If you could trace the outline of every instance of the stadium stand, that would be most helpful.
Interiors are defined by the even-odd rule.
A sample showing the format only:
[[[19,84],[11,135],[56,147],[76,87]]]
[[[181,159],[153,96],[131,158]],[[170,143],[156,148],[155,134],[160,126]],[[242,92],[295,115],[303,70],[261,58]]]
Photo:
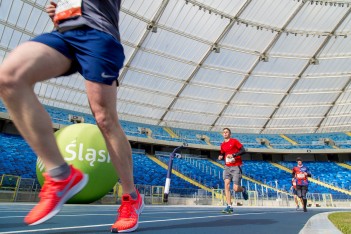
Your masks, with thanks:
[[[341,188],[349,190],[351,190],[351,171],[345,168],[338,166],[336,163],[332,162],[303,162],[303,164],[309,168],[313,176],[313,178],[328,184]],[[296,162],[279,162],[279,164],[292,169],[295,165],[296,167]]]
[[[232,136],[237,139],[247,148],[260,148],[265,149],[269,148],[276,149],[331,149],[335,148],[346,149],[351,148],[351,136],[343,132],[339,133],[304,134],[288,134],[285,136],[298,144],[293,144],[277,134],[249,134],[235,133],[233,132]],[[176,128],[168,128],[176,134],[176,137],[169,134],[165,129],[165,127],[121,120],[121,124],[127,135],[130,136],[175,142],[186,142],[191,144],[219,146],[223,140],[221,133],[217,132],[195,130]],[[69,119],[69,115],[84,117],[84,123],[90,123],[95,124],[95,120],[91,114],[83,113],[50,106],[44,106],[52,119],[53,123],[64,125],[74,124]],[[7,112],[7,111],[3,104],[0,100],[0,112]]]
[[[298,143],[298,147],[300,148],[311,149],[329,149],[333,148],[331,146],[326,144],[323,139],[324,139],[322,135],[318,134],[286,134],[286,136],[287,136],[293,140]]]
[[[247,134],[233,133],[233,137],[238,139],[247,148],[265,149],[269,148],[278,149],[328,149],[339,148],[344,149],[351,148],[351,136],[347,133],[294,134],[288,134],[284,136],[276,134]],[[137,137],[176,142],[185,141],[192,144],[219,146],[223,140],[221,132],[213,132],[175,128],[169,128],[171,133],[164,127],[132,122],[122,120],[121,124],[127,135]],[[1,167],[0,174],[20,175],[24,178],[36,178],[34,169],[36,157],[25,141],[19,136],[0,133],[0,151]],[[222,169],[207,159],[200,159],[196,156],[189,155],[182,158],[175,158],[174,163],[174,169],[210,188],[223,188]],[[273,187],[277,186],[281,190],[288,191],[290,187],[290,174],[273,166],[269,163],[264,161],[245,161],[244,174],[251,178]],[[331,185],[350,190],[351,186],[351,171],[334,163],[318,162],[306,162],[305,164],[310,167],[314,174],[314,178]],[[135,170],[136,183],[160,186],[164,185],[164,178],[165,170],[151,160],[143,153],[138,152],[133,154]],[[49,106],[45,106],[54,123],[65,125],[73,124],[69,119],[69,115],[80,116],[84,118],[84,122],[96,124],[92,115]],[[193,184],[175,176],[172,181],[173,187],[186,188],[197,188]],[[329,188],[316,184],[311,183],[310,192],[319,193],[329,193],[336,194],[337,192]],[[167,164],[169,153],[161,152],[157,157]],[[280,162],[285,167],[291,168],[296,162]],[[243,184],[252,187],[258,185],[244,179]],[[1,101],[0,100],[0,112],[8,112]],[[280,179],[276,185],[276,177]],[[142,169],[139,165],[145,165]],[[351,162],[344,162],[350,165]]]
[[[137,152],[139,153],[133,152],[133,159],[134,175],[134,179],[136,184],[144,185],[159,186],[164,186],[167,172],[166,170],[155,163],[146,156],[145,153]],[[174,175],[172,177],[172,188],[178,188],[197,189],[197,187],[182,179]]]
[[[36,156],[29,146],[24,140],[21,136],[8,134],[0,133],[0,175],[3,174],[16,175],[21,176],[25,178],[36,178],[35,166],[36,164]]]

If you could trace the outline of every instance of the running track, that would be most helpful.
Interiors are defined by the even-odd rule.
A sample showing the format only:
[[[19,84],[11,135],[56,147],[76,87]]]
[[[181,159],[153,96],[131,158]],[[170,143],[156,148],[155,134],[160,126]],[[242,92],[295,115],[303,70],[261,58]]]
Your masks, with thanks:
[[[140,222],[139,227],[135,233],[152,234],[158,233],[167,234],[185,233],[196,234],[214,234],[237,233],[242,234],[265,233],[269,234],[273,233],[296,234],[301,230],[310,217],[321,212],[331,211],[331,209],[315,208],[310,208],[308,212],[295,211],[294,208],[283,208],[241,207],[235,208],[234,214],[228,215],[220,212],[223,207],[201,206],[146,206],[140,218]],[[45,223],[35,226],[26,226],[23,222],[23,218],[34,205],[31,203],[0,203],[0,233],[58,233],[62,234],[75,233],[109,233],[110,227],[115,219],[118,206],[108,205],[65,205],[61,212],[56,216]]]

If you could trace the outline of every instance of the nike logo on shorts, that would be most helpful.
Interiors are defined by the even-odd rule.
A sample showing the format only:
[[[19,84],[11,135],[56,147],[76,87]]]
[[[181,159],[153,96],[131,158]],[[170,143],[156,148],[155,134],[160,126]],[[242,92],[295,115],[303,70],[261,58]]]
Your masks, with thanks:
[[[112,78],[117,76],[114,75],[109,75],[105,74],[105,73],[104,71],[101,75],[102,78]]]

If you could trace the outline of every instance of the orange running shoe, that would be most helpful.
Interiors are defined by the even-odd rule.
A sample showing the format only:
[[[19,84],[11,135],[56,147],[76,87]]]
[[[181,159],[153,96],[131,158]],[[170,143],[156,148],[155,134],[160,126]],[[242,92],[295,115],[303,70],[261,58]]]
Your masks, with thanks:
[[[40,201],[29,213],[24,220],[28,225],[36,225],[44,222],[48,220],[58,213],[61,209],[64,203],[84,188],[88,181],[88,175],[84,174],[80,171],[76,169],[71,165],[70,167],[71,171],[70,175],[67,179],[60,181],[54,181],[47,173],[43,173],[45,180],[44,184],[39,195]]]
[[[137,229],[138,227],[139,216],[143,210],[144,206],[144,202],[138,191],[136,190],[138,197],[136,200],[133,200],[129,194],[126,194],[122,196],[122,203],[119,209],[118,210],[118,218],[114,224],[112,225],[111,230],[112,233],[123,232],[131,232]]]

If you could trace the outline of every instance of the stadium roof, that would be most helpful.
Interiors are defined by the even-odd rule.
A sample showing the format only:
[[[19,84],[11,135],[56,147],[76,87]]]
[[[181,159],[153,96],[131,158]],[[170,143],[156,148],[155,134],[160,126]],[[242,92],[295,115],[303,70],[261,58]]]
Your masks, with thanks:
[[[120,74],[120,86],[118,90],[118,109],[121,119],[164,126],[217,131],[225,127],[231,127],[234,132],[259,133],[299,133],[351,131],[351,1],[263,0],[123,0],[120,18],[120,30],[126,56],[125,65]],[[50,1],[42,0],[0,0],[0,62],[19,44],[41,33],[52,30],[53,26],[43,7]],[[84,85],[84,80],[80,75],[76,74],[71,77],[50,80],[36,85],[35,90],[43,104],[90,113]]]

